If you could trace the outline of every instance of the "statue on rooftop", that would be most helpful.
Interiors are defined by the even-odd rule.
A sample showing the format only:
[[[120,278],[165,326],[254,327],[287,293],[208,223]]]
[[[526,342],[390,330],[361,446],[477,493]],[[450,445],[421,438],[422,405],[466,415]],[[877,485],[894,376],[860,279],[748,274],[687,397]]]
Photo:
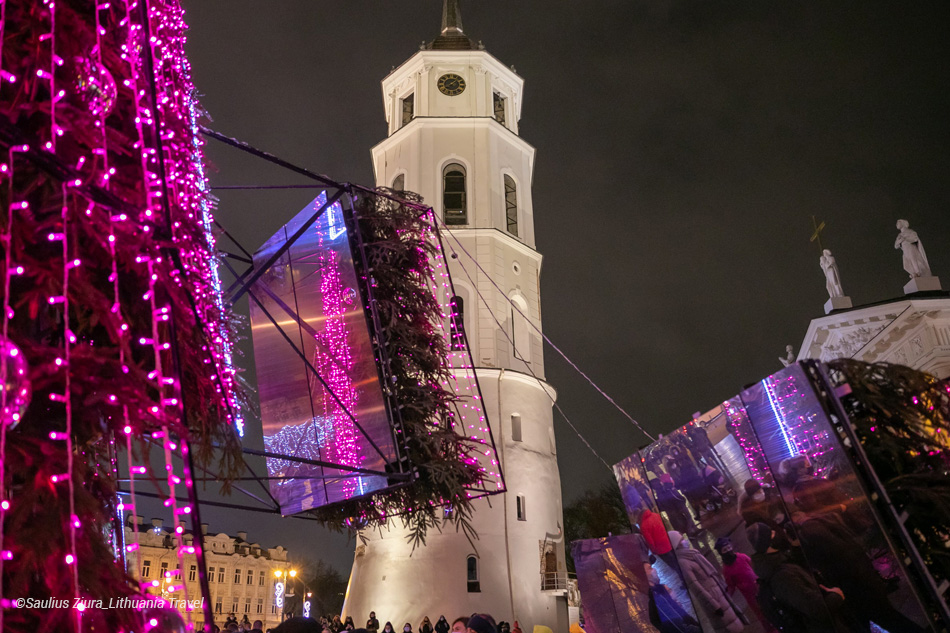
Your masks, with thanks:
[[[836,262],[829,249],[824,249],[820,258],[820,265],[826,277],[826,288],[830,298],[843,297],[844,295],[843,289],[841,284],[840,275]]]
[[[901,249],[903,253],[903,267],[912,279],[919,277],[931,277],[932,273],[922,244],[916,232],[909,228],[908,220],[900,219],[896,225],[900,232],[895,242],[895,249]]]
[[[785,349],[786,349],[786,357],[784,358],[780,357],[779,359],[783,366],[787,367],[795,362],[795,358],[794,349],[792,345],[787,345]]]

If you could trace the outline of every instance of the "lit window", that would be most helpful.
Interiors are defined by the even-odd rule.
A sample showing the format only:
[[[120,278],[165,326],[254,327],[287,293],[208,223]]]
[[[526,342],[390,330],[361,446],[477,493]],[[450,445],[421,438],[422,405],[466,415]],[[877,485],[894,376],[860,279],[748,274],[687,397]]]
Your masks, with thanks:
[[[392,189],[396,191],[405,191],[405,174],[399,174],[393,181]]]
[[[518,236],[518,217],[517,194],[515,181],[508,175],[504,175],[505,200],[506,214],[507,231],[514,236]]]
[[[197,568],[195,565],[191,565],[189,571],[188,581],[193,583],[196,579],[197,573]]]
[[[467,584],[468,592],[480,592],[480,587],[478,569],[478,561],[476,555],[469,555],[467,559]]]
[[[523,495],[517,495],[516,500],[516,507],[517,519],[520,521],[526,521],[525,496]]]
[[[466,186],[465,179],[466,175],[464,167],[455,162],[446,166],[443,171],[443,200],[444,220],[447,225],[467,225]]]
[[[520,414],[511,414],[511,436],[513,441],[518,442],[522,442],[522,420]]]
[[[402,114],[401,125],[407,125],[414,117],[414,94],[410,94],[401,100],[402,108]]]
[[[500,123],[504,125],[506,121],[505,113],[506,103],[506,98],[494,91],[493,96],[493,106],[494,118]]]
[[[464,326],[464,302],[462,298],[456,295],[451,298],[450,305],[451,312],[450,331],[450,349],[456,351],[465,349]]]
[[[241,570],[236,568],[235,573],[234,580],[234,584],[239,584],[241,580]]]

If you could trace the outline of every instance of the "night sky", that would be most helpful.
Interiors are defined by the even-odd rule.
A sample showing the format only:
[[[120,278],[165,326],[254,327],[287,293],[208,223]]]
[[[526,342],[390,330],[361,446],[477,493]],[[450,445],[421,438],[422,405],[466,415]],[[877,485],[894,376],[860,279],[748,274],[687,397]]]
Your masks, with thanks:
[[[653,434],[669,431],[779,368],[786,343],[799,347],[810,319],[821,315],[827,296],[816,245],[810,243],[812,214],[828,223],[822,240],[838,260],[844,288],[856,305],[896,298],[907,280],[895,242],[897,218],[906,218],[921,237],[934,271],[950,290],[950,101],[946,2],[709,1],[705,0],[596,1],[484,0],[462,5],[464,31],[505,64],[514,65],[526,82],[520,136],[538,149],[533,189],[538,249],[543,253],[542,312],[544,333]],[[214,129],[340,181],[374,185],[369,149],[386,135],[380,80],[439,32],[440,1],[185,0],[193,76]],[[565,412],[607,462],[614,463],[636,450],[647,439],[548,348],[545,367]],[[218,532],[247,529],[254,541],[291,548],[291,554],[327,560],[347,572],[353,556],[345,537],[314,534],[314,523],[207,509],[206,518]],[[316,194],[300,191],[222,193],[217,217],[249,250],[254,250]],[[212,185],[302,184],[306,180],[209,140]],[[565,503],[611,475],[558,417],[555,422]]]

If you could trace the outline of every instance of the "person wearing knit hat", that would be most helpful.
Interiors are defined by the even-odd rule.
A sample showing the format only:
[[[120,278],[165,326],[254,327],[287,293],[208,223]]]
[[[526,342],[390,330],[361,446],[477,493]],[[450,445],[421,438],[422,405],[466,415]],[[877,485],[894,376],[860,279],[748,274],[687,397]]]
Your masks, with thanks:
[[[497,633],[496,623],[491,615],[487,614],[480,614],[476,613],[470,617],[467,625],[468,633]]]
[[[722,537],[716,540],[715,547],[722,560],[722,573],[726,582],[727,594],[732,595],[738,589],[745,599],[749,608],[766,629],[767,633],[776,633],[776,631],[760,608],[757,597],[759,592],[758,578],[753,569],[751,559],[747,554],[735,551],[731,540],[727,537]]]
[[[767,552],[772,542],[773,531],[769,526],[760,522],[753,524],[747,528],[746,533],[748,540],[756,554],[763,554]]]

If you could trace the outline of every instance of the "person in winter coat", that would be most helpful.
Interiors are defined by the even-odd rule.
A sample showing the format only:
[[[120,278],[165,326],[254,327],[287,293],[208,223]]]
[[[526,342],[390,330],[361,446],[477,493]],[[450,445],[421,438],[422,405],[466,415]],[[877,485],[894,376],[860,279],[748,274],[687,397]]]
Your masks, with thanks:
[[[692,535],[696,534],[699,530],[693,521],[684,499],[676,489],[672,479],[669,475],[665,475],[652,482],[657,504],[660,510],[666,513],[674,530]]]
[[[428,617],[429,616],[425,616],[419,626],[419,633],[433,633],[434,629]]]
[[[379,631],[380,625],[378,620],[374,611],[371,611],[365,627],[370,633],[376,633]]]
[[[747,528],[747,537],[755,552],[751,559],[754,571],[758,576],[760,605],[767,614],[772,614],[771,623],[777,628],[787,633],[843,633],[848,630],[841,614],[846,595],[840,588],[821,586],[808,571],[792,562],[786,551],[780,551],[780,545],[775,538],[775,531],[764,523],[757,523]]]
[[[743,630],[748,621],[727,594],[725,581],[715,567],[699,552],[690,548],[679,532],[669,532],[669,538],[678,561],[681,572],[690,594],[707,615],[717,633],[725,632],[737,633]]]
[[[634,511],[634,518],[640,528],[640,532],[650,551],[662,560],[673,570],[679,572],[676,563],[676,558],[661,516],[641,506]]]
[[[774,529],[780,524],[779,518],[784,519],[784,509],[778,493],[772,487],[764,487],[754,479],[750,479],[745,482],[744,487],[745,492],[739,497],[738,512],[747,527],[759,522],[767,524]]]
[[[449,633],[450,629],[450,626],[445,616],[441,615],[436,623],[434,628],[436,633]]]
[[[759,606],[757,598],[759,588],[756,575],[752,567],[751,558],[745,554],[740,552],[736,553],[729,538],[718,538],[715,544],[715,549],[719,553],[723,563],[723,576],[726,582],[727,592],[731,595],[738,589],[745,599],[750,608],[766,629],[766,633],[775,633],[776,629],[771,624]]]
[[[660,582],[659,576],[655,569],[650,568],[648,573],[649,589],[649,602],[648,611],[650,620],[660,633],[701,633],[701,628],[693,616],[688,613],[670,593],[667,587]]]
[[[837,514],[823,515],[807,515],[798,525],[798,532],[803,551],[813,563],[814,568],[820,572],[824,581],[841,588],[846,598],[844,608],[849,618],[863,631],[869,631],[871,621],[891,633],[924,633],[925,629],[909,619],[890,604],[886,585],[855,537]],[[807,513],[810,508],[802,507]]]

